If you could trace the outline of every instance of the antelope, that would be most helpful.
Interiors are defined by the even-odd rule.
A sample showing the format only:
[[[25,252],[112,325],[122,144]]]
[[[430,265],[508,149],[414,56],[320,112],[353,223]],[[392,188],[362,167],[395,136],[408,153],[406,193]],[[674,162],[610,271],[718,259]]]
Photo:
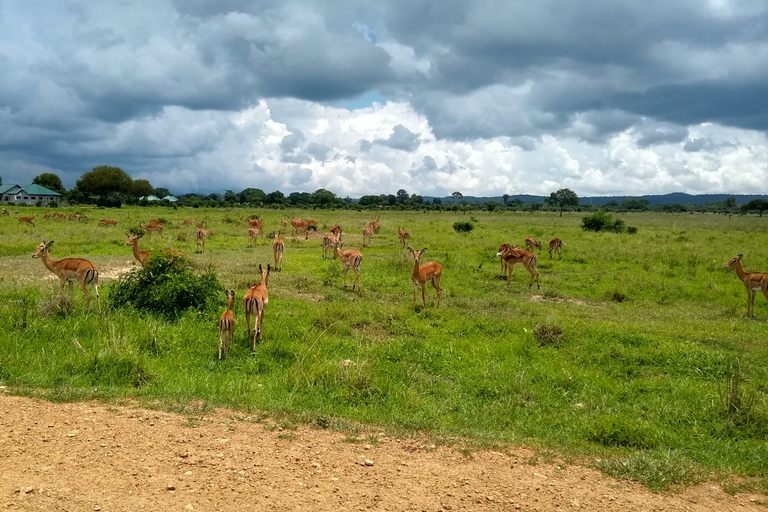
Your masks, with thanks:
[[[252,342],[252,352],[255,354],[257,337],[263,343],[262,324],[264,310],[268,303],[268,294],[267,287],[270,270],[270,264],[265,270],[260,263],[259,270],[261,277],[261,282],[251,287],[245,294],[243,299],[249,340],[251,339],[251,329],[250,316],[254,315],[255,319],[254,324]]]
[[[254,219],[249,218],[247,221],[250,227],[256,228],[260,230],[260,231],[263,230],[263,219]]]
[[[116,226],[117,222],[117,220],[113,220],[104,218],[99,221],[99,225],[102,226],[106,226],[110,225],[112,226]]]
[[[342,252],[339,247],[340,243],[336,243],[333,245],[334,249],[334,255],[333,259],[339,258],[343,264],[344,286],[345,290],[347,287],[347,273],[351,267],[355,274],[355,281],[352,290],[354,291],[356,285],[359,291],[360,289],[360,275],[359,270],[363,257],[361,253],[354,249],[349,249]]]
[[[379,231],[379,216],[377,216],[375,220],[370,223],[369,226],[372,230],[375,234],[376,233]]]
[[[402,228],[400,226],[398,229],[399,238],[404,249],[406,246],[406,242],[410,237],[410,233]]]
[[[100,299],[98,291],[98,277],[99,273],[95,266],[91,261],[81,258],[66,258],[59,260],[53,260],[48,251],[55,241],[46,242],[44,240],[37,248],[31,258],[41,258],[47,269],[56,274],[60,281],[61,289],[63,289],[65,284],[69,283],[70,296],[73,296],[73,283],[77,281],[86,297],[87,301],[87,311],[89,313],[92,296],[86,285],[91,285],[96,296],[99,314],[100,312]]]
[[[537,257],[533,252],[521,250],[516,247],[505,244],[500,247],[500,251],[496,254],[506,262],[508,270],[507,281],[506,287],[509,288],[514,267],[518,263],[522,264],[531,275],[531,280],[529,284],[529,289],[531,288],[535,277],[537,285],[537,289],[540,289],[539,274],[536,267]]]
[[[414,266],[411,273],[411,278],[414,288],[414,309],[416,309],[417,291],[419,286],[421,287],[423,306],[426,307],[425,298],[425,286],[427,282],[431,282],[436,291],[436,307],[439,307],[441,292],[439,283],[442,273],[442,267],[439,263],[433,262],[429,262],[423,265],[420,264],[420,257],[427,251],[426,247],[421,250],[414,250],[408,246],[407,250],[411,252],[414,258]]]
[[[325,259],[327,251],[332,248],[336,244],[341,242],[334,234],[324,234],[322,241],[322,246],[323,252],[322,259]]]
[[[274,238],[272,243],[274,262],[274,268],[277,272],[281,272],[282,265],[282,261],[284,250],[284,242],[279,237],[279,231],[274,234]]]
[[[125,243],[126,246],[132,246],[133,250],[133,254],[136,259],[140,263],[142,267],[148,264],[152,254],[150,251],[141,251],[139,247],[139,240],[144,235],[130,234]],[[184,258],[185,256],[183,253],[177,250],[171,250],[170,252],[176,256]]]
[[[566,245],[560,238],[553,238],[549,243],[548,251],[549,253],[550,259],[552,259],[553,252],[557,252],[559,261],[561,259],[562,249],[563,246]]]
[[[366,247],[366,241],[368,244],[368,246],[370,246],[372,242],[373,230],[372,228],[368,227],[364,228],[362,232],[363,236],[363,247]]]
[[[746,272],[741,263],[743,255],[739,254],[725,265],[726,269],[735,268],[737,275],[745,285],[748,295],[748,316],[754,316],[754,301],[757,290],[760,290],[768,301],[768,273]]]
[[[504,255],[505,252],[512,247],[508,244],[504,243],[499,248],[497,252],[497,256],[499,256],[501,265],[501,276],[503,277],[506,275],[508,267],[507,261],[505,260]]]
[[[525,240],[525,246],[526,250],[531,251],[535,248],[537,248],[541,251],[542,246],[540,241],[538,241],[533,237],[527,237]]]
[[[205,228],[205,221],[202,221],[198,230],[197,229],[196,237],[198,250],[196,250],[196,253],[203,253],[205,241],[206,240],[207,232]]]
[[[34,221],[34,216],[25,216],[23,217],[18,217],[18,221],[19,225],[23,224],[24,223],[30,224],[34,227],[36,227]]]
[[[219,352],[218,357],[220,361],[222,358],[222,347],[223,349],[225,358],[228,357],[228,350],[230,341],[234,335],[234,329],[236,318],[233,310],[233,306],[235,298],[235,293],[233,289],[231,292],[225,292],[227,300],[227,308],[220,317],[219,322]]]
[[[190,225],[195,224],[195,219],[193,218],[187,218],[183,220],[182,225]]]
[[[287,233],[287,222],[285,218],[281,218],[282,231],[283,233]],[[280,231],[281,230],[278,230],[278,235]]]
[[[46,210],[46,212],[43,217],[44,219],[48,219],[52,218],[53,214],[50,211]]]
[[[163,224],[158,221],[157,222],[153,220],[147,225],[145,225],[140,222],[140,227],[144,230],[148,232],[156,231],[162,238],[163,227],[164,228]]]
[[[299,218],[293,218],[290,220],[293,230],[293,234],[296,239],[298,239],[298,233],[304,230],[305,234],[305,239],[309,239],[308,238],[307,222]]]
[[[248,247],[252,247],[254,242],[254,241],[258,242],[259,228],[255,227],[249,227],[248,232],[249,241],[248,243]]]
[[[342,239],[343,231],[342,227],[340,225],[336,225],[330,229],[330,232],[334,235],[335,235],[340,244],[341,242],[342,244]]]
[[[307,227],[307,235],[308,237],[308,232],[310,229],[315,231],[316,233],[317,229],[317,220],[311,219],[306,221]]]

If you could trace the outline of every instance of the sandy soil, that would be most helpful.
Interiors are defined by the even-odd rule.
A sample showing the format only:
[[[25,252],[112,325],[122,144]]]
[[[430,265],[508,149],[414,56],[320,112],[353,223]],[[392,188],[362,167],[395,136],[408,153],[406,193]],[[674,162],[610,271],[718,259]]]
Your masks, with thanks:
[[[534,462],[533,452],[522,448],[508,452],[482,451],[469,458],[450,448],[420,446],[416,441],[376,435],[380,442],[372,444],[345,442],[343,434],[305,427],[282,431],[269,421],[244,421],[241,414],[221,410],[192,421],[186,416],[128,406],[115,406],[96,402],[60,404],[5,394],[0,388],[0,509],[63,511],[193,510],[318,511],[516,511],[584,510],[595,511],[767,511],[758,503],[767,497],[754,495],[727,496],[717,485],[702,484],[672,496],[650,493],[638,484],[611,479],[594,470],[560,462]]]

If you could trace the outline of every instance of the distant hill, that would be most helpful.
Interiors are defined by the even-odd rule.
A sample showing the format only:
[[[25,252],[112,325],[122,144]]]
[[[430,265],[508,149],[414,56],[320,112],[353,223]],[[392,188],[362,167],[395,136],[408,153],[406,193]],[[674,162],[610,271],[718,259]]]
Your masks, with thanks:
[[[580,204],[601,206],[611,201],[615,201],[620,204],[624,199],[645,199],[652,205],[674,204],[699,205],[724,201],[729,197],[734,197],[738,206],[755,199],[763,199],[768,200],[768,195],[762,194],[745,195],[741,194],[709,194],[693,195],[685,193],[671,193],[662,195],[622,196],[607,196],[579,197]],[[503,203],[503,197],[499,196],[488,197],[466,196],[457,199],[450,196],[440,198],[444,204],[465,201],[469,203],[477,203],[494,202]],[[525,203],[544,202],[548,196],[524,195],[509,195],[508,202],[517,199]],[[425,195],[425,199],[434,199]]]

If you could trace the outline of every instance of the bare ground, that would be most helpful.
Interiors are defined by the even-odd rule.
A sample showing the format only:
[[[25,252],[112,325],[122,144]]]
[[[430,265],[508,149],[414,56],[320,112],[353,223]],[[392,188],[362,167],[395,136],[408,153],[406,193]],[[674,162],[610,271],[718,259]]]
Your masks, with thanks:
[[[727,495],[719,486],[709,483],[691,487],[676,495],[653,494],[638,484],[608,478],[596,470],[558,461],[541,463],[530,450],[519,448],[503,453],[487,449],[467,457],[452,448],[420,446],[417,441],[377,435],[378,442],[372,444],[344,442],[344,434],[306,427],[282,431],[269,421],[245,421],[232,411],[221,410],[197,418],[131,406],[118,406],[94,402],[61,404],[5,394],[0,388],[0,509],[66,511],[190,510],[321,511],[375,510],[398,511],[548,511],[552,510],[627,511],[764,511],[765,495]]]

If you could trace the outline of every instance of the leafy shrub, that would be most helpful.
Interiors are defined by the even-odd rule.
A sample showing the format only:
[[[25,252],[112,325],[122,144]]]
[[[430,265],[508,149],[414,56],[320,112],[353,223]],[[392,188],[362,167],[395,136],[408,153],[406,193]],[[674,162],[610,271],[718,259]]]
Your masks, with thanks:
[[[619,233],[623,233],[626,229],[626,224],[624,220],[618,219],[614,220],[611,215],[599,209],[598,211],[591,215],[582,218],[582,229],[586,231],[609,231]]]
[[[460,221],[453,224],[453,228],[456,232],[463,233],[467,233],[473,230],[475,226],[471,222],[465,221]]]
[[[633,235],[637,233],[638,229],[637,227],[633,226],[628,226],[627,229],[627,233],[631,235]]]
[[[110,290],[109,299],[113,307],[132,306],[136,309],[169,318],[175,318],[191,307],[199,311],[214,311],[220,304],[220,298],[224,290],[215,272],[210,269],[198,276],[186,263],[184,259],[167,252],[154,255],[145,267],[133,270],[120,279]]]

